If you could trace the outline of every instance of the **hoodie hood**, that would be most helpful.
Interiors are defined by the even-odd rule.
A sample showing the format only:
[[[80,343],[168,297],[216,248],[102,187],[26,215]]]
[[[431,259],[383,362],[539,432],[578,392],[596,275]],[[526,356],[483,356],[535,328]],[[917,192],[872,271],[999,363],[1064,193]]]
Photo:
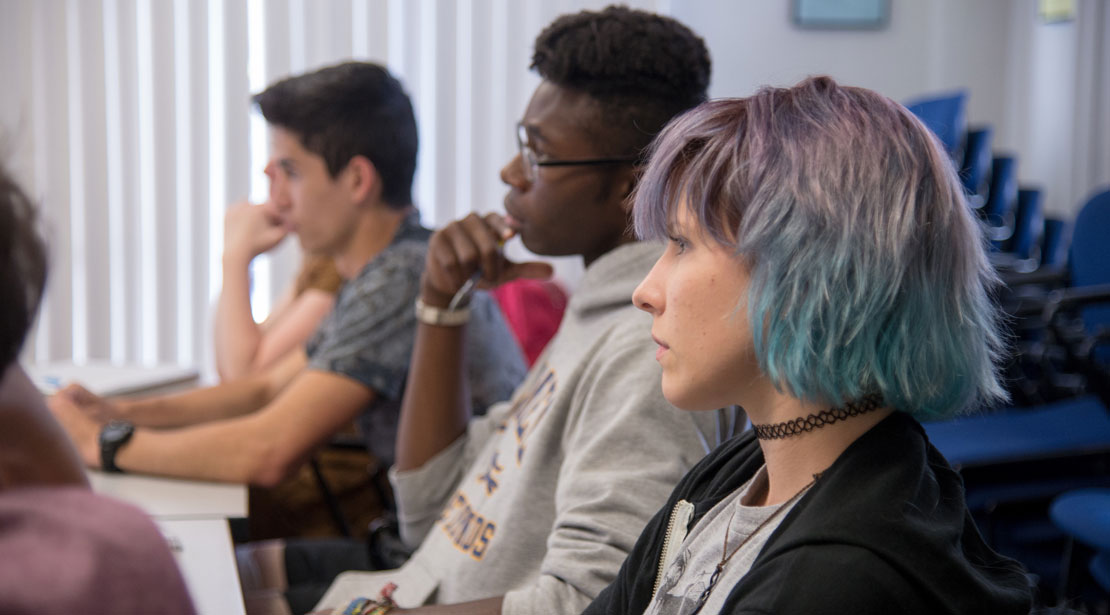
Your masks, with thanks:
[[[588,318],[593,313],[602,312],[609,313],[613,308],[630,305],[632,293],[654,265],[664,250],[664,246],[657,242],[635,242],[619,246],[594,261],[586,270],[577,290],[573,293],[566,309],[580,318]]]

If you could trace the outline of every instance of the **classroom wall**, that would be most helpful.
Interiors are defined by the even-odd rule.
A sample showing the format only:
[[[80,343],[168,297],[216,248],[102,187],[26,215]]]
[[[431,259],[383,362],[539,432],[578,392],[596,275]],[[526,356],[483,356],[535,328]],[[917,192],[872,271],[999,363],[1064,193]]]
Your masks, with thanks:
[[[804,30],[792,25],[789,2],[673,2],[673,13],[706,37],[715,61],[713,96],[745,96],[762,85],[790,85],[810,74],[828,74],[842,82],[874,89],[903,102],[919,96],[961,88],[970,91],[968,123],[993,125],[996,150],[1019,157],[1019,182],[1044,187],[1046,211],[1070,219],[1093,190],[1110,183],[1109,145],[1094,147],[1094,142],[1110,143],[1107,87],[1110,80],[1108,9],[1104,0],[1077,0],[1077,19],[1061,23],[1044,23],[1039,16],[1037,0],[892,0],[888,27],[875,31]]]

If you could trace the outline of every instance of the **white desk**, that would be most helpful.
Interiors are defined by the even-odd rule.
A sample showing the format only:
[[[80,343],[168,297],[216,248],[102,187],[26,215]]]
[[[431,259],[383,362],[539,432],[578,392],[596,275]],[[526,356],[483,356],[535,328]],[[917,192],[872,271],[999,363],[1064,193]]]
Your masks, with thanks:
[[[171,548],[198,613],[205,615],[240,615],[245,613],[232,545],[226,520],[221,519],[155,519]]]
[[[87,470],[91,485],[95,492],[125,501],[138,507],[151,516],[167,538],[198,612],[205,615],[238,615],[245,613],[227,519],[247,516],[247,486],[126,474],[108,474],[95,470]]]
[[[126,501],[140,508],[156,519],[220,519],[248,517],[247,487],[243,485],[186,480],[130,474],[110,474],[90,469],[87,474],[94,491]]]
[[[196,382],[198,377],[197,369],[172,365],[142,366],[115,365],[105,361],[91,361],[80,365],[69,362],[61,362],[27,365],[26,370],[35,384],[44,394],[49,394],[72,382],[80,383],[92,392],[104,396],[120,396],[171,391]]]

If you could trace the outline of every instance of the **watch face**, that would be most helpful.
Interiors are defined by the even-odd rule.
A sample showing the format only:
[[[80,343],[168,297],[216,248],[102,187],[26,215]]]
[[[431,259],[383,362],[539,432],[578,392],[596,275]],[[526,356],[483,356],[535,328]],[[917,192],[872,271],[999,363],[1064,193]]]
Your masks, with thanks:
[[[128,438],[132,433],[134,429],[133,424],[119,421],[111,421],[103,428],[102,435],[103,440],[109,442],[119,442]]]

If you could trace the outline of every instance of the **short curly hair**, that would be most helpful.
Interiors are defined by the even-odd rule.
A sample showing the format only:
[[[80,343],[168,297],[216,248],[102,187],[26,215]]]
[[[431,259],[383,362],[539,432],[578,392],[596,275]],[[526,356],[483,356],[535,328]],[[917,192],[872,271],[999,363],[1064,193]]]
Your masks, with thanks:
[[[36,211],[31,201],[9,173],[0,165],[0,291],[2,314],[0,318],[0,372],[16,360],[35,316],[45,286],[47,265],[46,248],[38,228]]]
[[[541,32],[535,42],[531,68],[546,80],[562,87],[584,92],[596,100],[601,110],[598,143],[620,151],[607,152],[618,155],[634,155],[642,153],[667,122],[676,115],[706,101],[711,69],[709,53],[703,40],[675,19],[621,6],[610,6],[601,11],[584,11],[559,17]]]

